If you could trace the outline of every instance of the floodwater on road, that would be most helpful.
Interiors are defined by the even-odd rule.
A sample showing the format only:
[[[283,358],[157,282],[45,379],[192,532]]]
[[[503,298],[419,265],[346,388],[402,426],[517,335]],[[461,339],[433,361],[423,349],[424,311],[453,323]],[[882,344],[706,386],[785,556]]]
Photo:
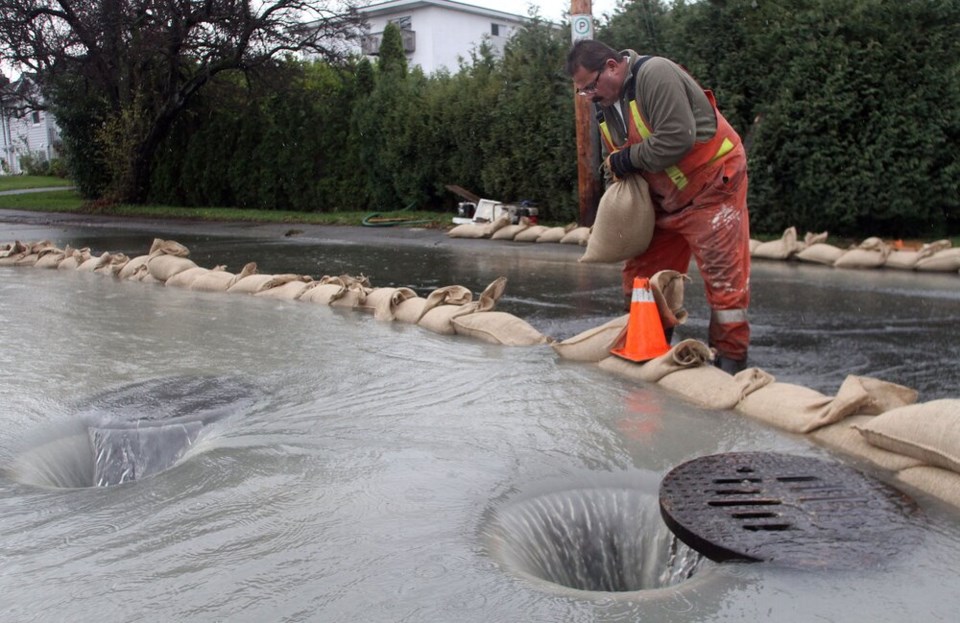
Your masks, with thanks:
[[[763,450],[844,460],[797,436],[786,435],[730,412],[697,409],[655,386],[637,385],[588,365],[559,361],[549,347],[507,348],[431,333],[414,326],[378,322],[366,314],[307,304],[121,282],[93,274],[6,267],[0,270],[0,340],[6,360],[0,371],[0,586],[3,620],[72,620],[517,621],[947,620],[958,609],[960,535],[956,512],[924,499],[919,545],[881,566],[812,572],[765,565],[708,565],[685,583],[649,591],[595,592],[557,589],[504,566],[491,535],[504,510],[529,500],[570,500],[580,491],[599,508],[626,499],[643,530],[662,535],[664,528],[646,508],[660,478],[675,465],[711,453]],[[134,222],[123,224],[1,214],[0,241],[41,239],[139,256],[156,237],[178,240],[201,266],[257,264],[263,273],[366,274],[374,286],[409,286],[424,294],[438,286],[460,284],[478,292],[501,274],[510,280],[499,308],[514,313],[554,338],[566,338],[620,314],[619,269],[577,264],[578,248],[449,239],[439,232]],[[960,311],[957,275],[920,275],[755,262],[752,363],[782,379],[833,393],[848,373],[874,376],[920,389],[920,400],[955,396],[957,341],[951,330]],[[117,425],[95,414],[105,395],[139,396],[147,409],[162,403],[170,377],[212,379],[238,395],[237,410],[198,424],[183,411],[203,408],[191,403],[170,411],[190,435],[176,460],[144,478],[105,487],[56,485],[58,474],[76,470],[73,442]],[[696,273],[687,294],[691,318],[679,336],[705,339],[708,314]],[[138,433],[141,450],[154,439]]]

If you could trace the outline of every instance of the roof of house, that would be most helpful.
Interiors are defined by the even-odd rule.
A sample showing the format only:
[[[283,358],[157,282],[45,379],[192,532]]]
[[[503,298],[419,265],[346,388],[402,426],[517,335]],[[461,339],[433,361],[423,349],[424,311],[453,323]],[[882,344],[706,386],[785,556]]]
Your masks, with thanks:
[[[374,16],[391,15],[402,11],[433,6],[468,13],[497,18],[503,20],[517,22],[531,21],[529,17],[476,6],[450,0],[390,0],[373,4],[363,7],[358,7],[359,12],[368,16]]]

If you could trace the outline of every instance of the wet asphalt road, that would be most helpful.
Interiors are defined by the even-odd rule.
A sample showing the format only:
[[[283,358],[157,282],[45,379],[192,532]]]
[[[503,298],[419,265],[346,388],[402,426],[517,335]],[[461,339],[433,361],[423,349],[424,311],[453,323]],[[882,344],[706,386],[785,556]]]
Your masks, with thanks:
[[[618,266],[578,264],[581,248],[566,245],[451,239],[439,231],[415,229],[212,223],[107,218],[0,210],[0,241],[50,239],[59,245],[88,246],[95,252],[120,251],[132,256],[145,253],[154,237],[175,239],[191,248],[191,258],[203,267],[224,264],[238,272],[245,262],[256,261],[261,272],[294,272],[318,277],[327,274],[366,274],[374,286],[409,286],[424,294],[436,287],[458,283],[478,292],[497,276],[506,276],[510,283],[498,308],[521,316],[546,334],[561,340],[622,313]],[[955,328],[960,318],[960,276],[954,273],[920,273],[887,269],[853,270],[789,262],[755,260],[752,269],[752,343],[749,363],[775,375],[779,381],[798,383],[832,395],[848,373],[871,376],[919,389],[921,401],[957,397],[960,342]],[[705,340],[709,315],[697,269],[692,265],[686,297],[690,318],[677,332],[674,340],[691,337]]]

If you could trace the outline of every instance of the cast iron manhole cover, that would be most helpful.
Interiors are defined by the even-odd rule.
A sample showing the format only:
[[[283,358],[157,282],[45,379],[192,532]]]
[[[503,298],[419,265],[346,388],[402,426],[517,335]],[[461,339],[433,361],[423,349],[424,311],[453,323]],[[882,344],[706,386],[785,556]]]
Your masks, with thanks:
[[[702,457],[680,465],[665,475],[660,487],[660,507],[665,523],[686,544],[714,561],[771,561],[790,566],[811,567],[858,567],[878,563],[919,543],[922,532],[916,525],[920,512],[914,501],[901,492],[846,466],[816,458],[772,453],[730,453]]]

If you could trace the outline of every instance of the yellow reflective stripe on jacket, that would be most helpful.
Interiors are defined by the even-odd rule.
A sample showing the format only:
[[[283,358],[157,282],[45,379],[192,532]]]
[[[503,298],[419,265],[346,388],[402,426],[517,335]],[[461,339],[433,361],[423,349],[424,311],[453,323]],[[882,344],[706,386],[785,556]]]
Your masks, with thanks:
[[[652,134],[650,130],[644,122],[635,99],[630,101],[631,116],[637,129],[644,140],[647,140]],[[665,172],[679,190],[683,190],[687,186],[688,181],[685,175],[676,165],[665,168]]]
[[[608,146],[608,149],[611,153],[617,150],[613,140],[607,123],[604,121],[599,124],[599,128]]]
[[[715,155],[711,158],[710,163],[714,162],[728,153],[733,150],[735,146],[733,142],[728,138],[724,138],[723,142]]]

